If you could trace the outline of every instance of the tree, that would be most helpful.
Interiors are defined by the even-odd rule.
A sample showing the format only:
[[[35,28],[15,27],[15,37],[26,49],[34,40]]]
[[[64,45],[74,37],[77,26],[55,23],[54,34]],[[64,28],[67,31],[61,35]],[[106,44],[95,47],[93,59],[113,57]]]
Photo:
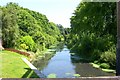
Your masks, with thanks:
[[[120,1],[118,2],[117,3],[117,47],[116,60],[116,75],[119,76],[120,76],[120,14],[119,16],[120,12]]]
[[[38,49],[40,49],[40,51],[44,50],[44,48],[47,48],[58,41],[59,41],[59,36],[61,36],[60,31],[56,24],[52,22],[49,22],[49,21],[45,15],[35,11],[30,10],[26,8],[20,7],[18,4],[10,2],[6,6],[2,7],[0,5],[0,9],[1,9],[3,13],[0,12],[0,19],[2,15],[2,23],[0,21],[0,24],[2,24],[2,31],[3,46],[6,48],[13,48],[20,49],[19,46],[20,46],[24,49],[31,50],[29,51],[34,51],[34,52]],[[31,43],[29,46],[28,42],[31,40],[33,42],[34,46]],[[21,44],[21,39],[23,39],[22,42]],[[1,37],[1,32],[0,35]],[[25,42],[27,43],[24,43]]]
[[[10,4],[12,3],[9,4],[5,7],[2,8],[3,13],[2,16],[2,33],[3,47],[8,48],[10,48],[15,47],[16,43],[16,39],[18,38],[19,34],[18,26],[16,20],[17,22],[17,14],[16,13],[17,11],[15,7],[12,7],[16,4]]]
[[[83,56],[84,57],[88,57],[86,58],[92,61],[99,60],[102,54],[106,53],[104,52],[109,52],[116,58],[115,54],[114,56],[116,50],[115,49],[115,48],[111,50],[112,45],[114,48],[116,44],[116,32],[117,28],[116,21],[117,23],[116,14],[116,3],[114,2],[83,2],[81,3],[80,3],[74,12],[74,14],[71,18],[71,31],[69,37],[68,46],[70,46],[72,51],[75,51],[77,55]],[[115,66],[111,66],[113,65],[110,66],[115,68]],[[115,61],[111,61],[113,62]],[[114,64],[116,63],[112,63]]]

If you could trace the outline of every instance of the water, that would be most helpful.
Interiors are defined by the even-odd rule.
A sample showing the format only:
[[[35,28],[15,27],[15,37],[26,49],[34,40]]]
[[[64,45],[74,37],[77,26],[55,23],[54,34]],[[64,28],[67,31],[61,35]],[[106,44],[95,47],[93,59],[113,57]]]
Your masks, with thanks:
[[[94,68],[88,63],[77,62],[73,61],[72,57],[71,59],[70,50],[65,46],[63,46],[63,49],[59,50],[53,55],[47,55],[45,58],[41,59],[34,63],[34,64],[42,73],[43,74],[46,76],[48,76],[50,74],[56,74],[56,77],[59,78],[71,78],[75,77],[72,75],[76,74],[79,74],[83,77],[89,76],[87,77],[100,76],[111,76],[115,74],[111,73],[107,73],[102,71],[102,70]]]

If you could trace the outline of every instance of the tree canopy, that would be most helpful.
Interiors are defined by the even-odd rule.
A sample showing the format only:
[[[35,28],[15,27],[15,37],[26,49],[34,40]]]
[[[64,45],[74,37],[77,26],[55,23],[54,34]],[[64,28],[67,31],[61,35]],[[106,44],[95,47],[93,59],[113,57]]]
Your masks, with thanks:
[[[116,35],[116,31],[117,27],[116,22],[116,4],[114,1],[113,3],[109,2],[83,2],[79,4],[73,14],[74,14],[71,18],[71,31],[69,35],[68,45],[69,49],[70,47],[72,52],[73,51],[77,53],[77,55],[81,55],[88,58],[89,59],[94,61],[100,59],[99,61],[104,62],[110,62],[110,65],[115,66],[115,55]],[[111,55],[113,59],[111,61],[110,57]],[[103,60],[103,55],[106,59]],[[105,54],[108,53],[110,54]]]
[[[29,47],[25,49],[27,50],[36,51],[38,47],[41,50],[45,49],[43,48],[47,48],[51,45],[61,40],[60,37],[61,36],[62,36],[58,27],[57,24],[53,23],[54,22],[49,22],[49,21],[45,15],[35,11],[30,10],[26,8],[20,7],[18,4],[10,2],[6,6],[0,7],[0,8],[2,12],[2,32],[3,46],[6,48],[22,48],[19,46],[23,45],[21,46],[25,45]],[[29,41],[30,39],[30,43]]]

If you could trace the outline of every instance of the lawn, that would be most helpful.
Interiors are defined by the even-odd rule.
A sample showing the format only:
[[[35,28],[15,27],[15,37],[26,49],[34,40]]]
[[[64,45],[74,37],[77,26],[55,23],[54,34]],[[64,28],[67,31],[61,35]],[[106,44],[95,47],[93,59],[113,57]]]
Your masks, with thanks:
[[[14,52],[6,51],[0,51],[0,78],[38,78],[38,77],[26,64],[22,61],[21,57],[26,57],[24,56]]]

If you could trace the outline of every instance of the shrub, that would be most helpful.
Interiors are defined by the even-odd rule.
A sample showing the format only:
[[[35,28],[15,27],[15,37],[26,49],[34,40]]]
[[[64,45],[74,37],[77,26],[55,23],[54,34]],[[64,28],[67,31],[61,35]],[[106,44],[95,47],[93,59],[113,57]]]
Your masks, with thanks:
[[[26,44],[20,44],[20,48],[25,50],[28,49],[28,45],[27,47]]]
[[[31,36],[25,36],[21,38],[20,37],[19,44],[20,42],[20,46],[25,47],[23,48],[30,51],[34,51],[35,53],[36,49],[36,45],[34,41]],[[26,47],[27,45],[28,47],[29,48]],[[21,44],[22,44],[22,45],[21,46]]]
[[[94,61],[95,64],[99,63],[97,62],[99,61]]]
[[[101,56],[100,58],[100,62],[102,62],[109,63],[111,67],[115,67],[116,63],[115,65],[116,61],[116,53],[115,55],[116,51],[115,46],[114,44],[109,50],[104,52]]]
[[[49,78],[56,78],[57,77],[56,74],[52,73],[53,74],[50,74],[46,77]]]
[[[110,65],[106,63],[103,63],[101,64],[100,65],[101,68],[109,69],[110,67]]]

